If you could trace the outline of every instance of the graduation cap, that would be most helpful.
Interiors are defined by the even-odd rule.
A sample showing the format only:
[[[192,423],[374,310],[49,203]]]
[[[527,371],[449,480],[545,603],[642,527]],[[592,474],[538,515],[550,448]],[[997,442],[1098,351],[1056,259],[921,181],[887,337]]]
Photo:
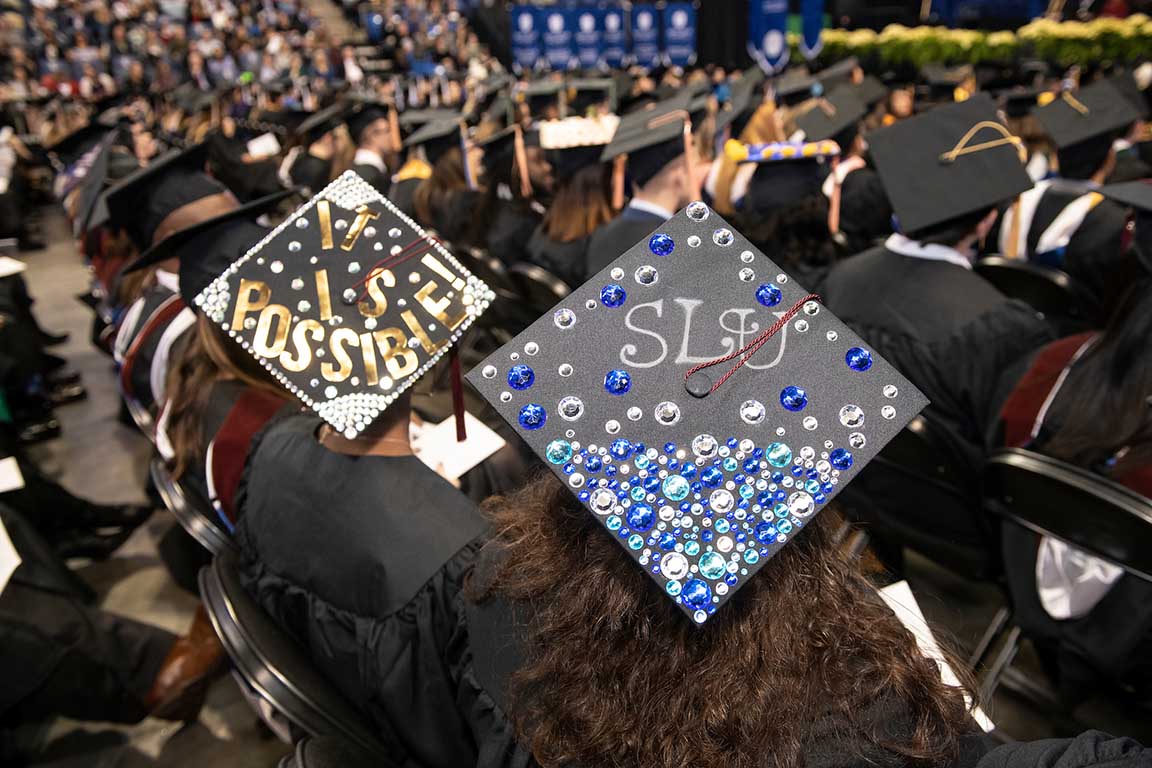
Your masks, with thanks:
[[[1140,119],[1140,114],[1116,87],[1114,83],[1107,81],[1100,81],[1075,91],[1065,91],[1049,103],[1035,110],[1034,114],[1059,150],[1099,137],[1104,137],[1122,132]]]
[[[568,86],[567,103],[570,112],[577,116],[584,116],[590,108],[601,104],[606,105],[609,112],[615,112],[617,105],[615,80],[610,78],[599,78],[595,79],[577,79],[569,81]]]
[[[517,173],[521,196],[525,198],[531,197],[532,189],[527,167],[526,147],[531,146],[539,146],[539,134],[537,130],[525,131],[518,125],[514,125],[495,133],[476,144],[483,150],[482,165],[489,180],[513,180],[513,168]],[[500,173],[506,169],[507,174]]]
[[[99,216],[95,215],[101,203],[108,172],[111,147],[117,137],[115,131],[106,133],[96,149],[96,154],[82,184],[80,195],[73,224],[73,236],[79,238],[91,227],[90,222],[95,218],[106,217],[106,211]]]
[[[495,297],[486,285],[465,269],[452,255],[354,172],[348,170],[237,259],[196,298],[196,305],[267,369],[275,379],[344,436],[354,438],[444,355]]]
[[[406,131],[414,131],[429,123],[441,120],[458,120],[460,116],[458,112],[448,109],[408,109],[400,112],[399,117],[399,125]]]
[[[345,116],[345,121],[347,125],[353,142],[359,144],[365,131],[374,123],[379,120],[389,120],[393,110],[388,109],[385,105],[379,103],[363,101],[350,108]],[[397,141],[400,136],[396,136]]]
[[[69,165],[100,142],[109,131],[109,127],[91,122],[62,137],[45,149],[49,152],[55,154],[64,165]]]
[[[854,86],[854,90],[858,99],[870,110],[877,104],[887,98],[889,91],[887,87],[877,78],[871,75],[865,75],[862,81],[859,85]]]
[[[345,107],[341,105],[333,105],[316,112],[302,121],[295,128],[294,132],[302,144],[310,145],[320,140],[328,133],[338,128],[344,124]]]
[[[704,204],[696,201],[666,222],[470,372],[467,379],[543,461],[593,519],[696,625],[703,624],[814,518],[926,404],[924,396],[825,307]]]
[[[792,205],[808,197],[819,194],[831,164],[835,163],[841,154],[841,148],[836,142],[829,140],[806,142],[777,142],[758,144],[747,144],[731,139],[725,146],[725,153],[732,160],[739,163],[758,163],[743,195],[742,210],[763,214]],[[829,222],[830,232],[838,232],[839,212],[839,199],[837,195],[830,210]]]
[[[823,85],[805,69],[793,69],[787,71],[774,81],[775,93],[779,104],[786,106],[794,106],[810,98],[820,96],[823,92]]]
[[[997,118],[994,103],[988,94],[981,93],[966,101],[937,107],[930,111],[869,134],[871,157],[889,195],[902,231],[906,234],[988,208],[1015,197],[1033,185],[1025,169],[1026,151],[1022,141],[1011,133]]]
[[[604,150],[600,160],[606,162],[627,155],[627,168],[634,181],[641,186],[646,184],[671,162],[684,155],[691,145],[692,114],[691,94],[683,93],[678,97],[659,103],[652,109],[630,113],[622,118],[611,142]],[[689,162],[693,156],[689,152]]]
[[[822,85],[825,91],[830,91],[837,87],[845,85],[849,86],[854,85],[857,72],[861,70],[859,60],[855,57],[848,57],[825,68],[816,74],[816,78]]]
[[[1108,79],[1139,115],[1140,119],[1145,120],[1152,116],[1152,109],[1146,96],[1145,91],[1141,89],[1132,72],[1123,72]]]
[[[947,67],[938,63],[928,63],[921,68],[921,74],[929,87],[931,100],[944,102],[963,101],[972,95],[970,91],[963,86],[974,77],[974,71],[970,65],[964,65],[953,67]]]
[[[760,105],[759,88],[766,76],[758,66],[747,72],[731,86],[729,103],[718,112],[716,120],[716,129],[719,133],[729,126],[732,126],[732,135],[736,136],[741,132],[751,116]]]
[[[1098,190],[1103,195],[1134,211],[1134,220],[1133,243],[1138,257],[1145,268],[1152,274],[1152,179],[1143,179],[1104,186]]]
[[[429,163],[434,165],[440,157],[453,148],[461,148],[464,138],[462,125],[463,117],[458,113],[452,113],[451,117],[437,119],[425,124],[405,140],[404,146],[409,147],[419,146],[423,147],[425,155]]]
[[[1020,118],[1028,116],[1036,109],[1039,97],[1043,90],[1032,88],[1018,88],[1006,92],[1000,95],[1003,111],[1007,117]]]
[[[867,112],[866,107],[856,96],[852,87],[842,86],[816,100],[815,106],[806,113],[796,118],[796,126],[804,132],[806,141],[836,140],[842,144],[847,143],[840,138],[854,138],[861,120]]]
[[[144,252],[187,224],[188,217],[193,214],[201,217],[222,212],[235,204],[235,199],[223,184],[204,173],[208,145],[201,143],[187,150],[170,152],[124,178],[103,193],[111,222],[127,233],[139,251]],[[195,204],[200,204],[198,209],[191,208]]]
[[[600,163],[606,146],[611,142],[622,120],[614,115],[604,115],[595,118],[573,117],[562,120],[541,122],[537,125],[539,146],[545,150],[557,180],[566,180],[584,167]]]
[[[565,114],[566,94],[563,81],[555,80],[540,80],[528,84],[519,91],[519,98],[528,105],[530,114],[535,118],[543,118],[547,109],[552,106],[556,108],[558,117],[564,118]]]

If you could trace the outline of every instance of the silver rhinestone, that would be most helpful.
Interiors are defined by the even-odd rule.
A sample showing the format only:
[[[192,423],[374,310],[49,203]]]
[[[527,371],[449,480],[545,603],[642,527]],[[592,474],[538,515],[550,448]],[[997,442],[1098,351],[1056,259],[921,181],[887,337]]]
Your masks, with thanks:
[[[252,317],[248,317],[244,319],[243,325],[246,330],[254,330],[257,324],[256,318]]]
[[[795,330],[800,333],[803,333],[807,331],[809,327],[809,325],[807,321],[801,318],[796,321],[794,325]]]
[[[631,421],[637,421],[641,419],[643,415],[642,411],[639,407],[633,406],[627,410],[626,414],[627,418]]]
[[[314,388],[318,386],[319,386],[320,382],[319,379],[314,378],[310,380],[309,385]]]
[[[584,412],[584,405],[580,398],[573,396],[566,396],[559,401],[558,406],[558,412],[562,419],[569,421],[575,421],[581,418]]]
[[[888,405],[882,406],[881,413],[882,417],[889,420],[895,418],[896,412],[895,407]]]
[[[686,210],[688,217],[695,221],[703,221],[708,217],[709,213],[707,205],[700,201],[696,201],[689,204]]]
[[[334,386],[329,386],[325,388],[324,393],[325,397],[331,399],[336,397],[338,392],[337,388]]]
[[[691,447],[694,454],[699,457],[706,458],[710,458],[716,454],[718,447],[718,443],[712,435],[706,434],[696,435],[691,444]]]
[[[759,400],[750,399],[741,404],[739,411],[741,419],[746,423],[752,425],[758,424],[762,422],[766,414],[765,406]]]
[[[369,330],[375,329],[377,326],[377,319],[369,317],[365,319],[364,323],[364,327]]]
[[[838,339],[838,334],[835,330],[831,330],[827,332],[826,337],[828,341],[833,342]]]
[[[558,370],[558,374],[562,377],[567,377],[571,376],[573,372],[573,368],[570,364],[564,363],[559,366]]]
[[[482,374],[483,378],[488,379],[493,379],[497,374],[497,370],[495,366],[491,365],[486,365],[482,370]]]
[[[284,268],[283,263],[277,260],[270,263],[270,271],[276,274],[282,273]]]
[[[815,451],[811,446],[806,446],[801,449],[799,456],[799,461],[795,462],[798,464],[802,461],[811,461],[815,456]]]
[[[512,400],[512,396],[510,392],[505,391],[500,394],[501,401],[506,403]]]
[[[347,271],[351,274],[356,274],[360,272],[361,266],[359,262],[353,261],[348,264]]]
[[[303,230],[309,226],[309,221],[305,218],[301,217],[296,220],[295,224],[296,228]]]
[[[686,239],[688,246],[694,248],[699,247],[701,241],[699,237],[695,235],[693,235]]]
[[[514,361],[518,360],[520,356],[518,352],[513,352],[509,354],[509,356],[510,360]]]
[[[295,253],[300,251],[302,247],[300,242],[296,241],[291,241],[288,245],[289,252]]]
[[[675,403],[668,401],[663,401],[656,406],[654,412],[654,416],[658,422],[666,426],[672,425],[678,422],[680,418],[680,410]]]
[[[787,283],[789,279],[787,275],[783,273],[777,274],[776,282],[782,284]]]
[[[417,272],[413,272],[409,274],[408,279],[411,284],[417,284],[420,282],[421,278],[420,274]]]
[[[624,275],[624,269],[617,267],[611,270],[610,275],[612,279],[618,281],[623,279]]]
[[[803,309],[804,313],[810,316],[814,316],[819,313],[820,308],[818,303],[814,301],[809,301],[804,304]]]
[[[310,311],[311,305],[309,301],[305,300],[298,301],[297,307],[298,311],[302,313],[306,313]]]
[[[857,449],[861,449],[865,447],[866,443],[866,438],[862,433],[856,432],[849,435],[849,443],[852,448]]]
[[[400,237],[402,233],[399,228],[394,227],[389,230],[388,235],[391,238],[396,238]]]
[[[739,271],[738,275],[740,280],[746,282],[752,281],[755,277],[755,273],[753,269],[746,267]]]
[[[752,251],[746,250],[740,254],[741,261],[744,263],[752,263],[754,260],[754,255]]]
[[[342,296],[345,302],[349,303],[353,303],[356,299],[358,294],[354,289],[348,288],[343,291]]]
[[[377,235],[377,231],[373,226],[368,226],[364,228],[362,233],[364,237],[369,238],[373,238]]]
[[[882,391],[884,396],[889,399],[895,398],[898,394],[898,390],[896,386],[891,384],[885,386]]]
[[[568,482],[571,487],[576,488],[581,488],[584,484],[584,476],[579,473],[573,473],[569,478]]]
[[[857,405],[849,404],[842,407],[839,413],[839,419],[842,425],[849,428],[859,428],[863,426],[865,417],[864,410]]]
[[[539,351],[539,345],[535,342],[528,342],[524,348],[524,352],[528,355],[532,356],[536,355]]]
[[[724,228],[717,228],[713,234],[713,240],[716,245],[721,246],[730,246],[734,240],[734,236],[731,230]]]
[[[777,436],[784,436],[785,434],[785,429],[782,427],[778,427],[776,431]]]
[[[334,229],[341,231],[345,230],[348,226],[348,222],[343,219],[339,219],[334,222]]]
[[[658,278],[658,273],[655,267],[648,265],[642,265],[635,270],[634,277],[636,282],[642,285],[651,285],[657,282]]]
[[[610,420],[606,422],[605,427],[606,432],[613,435],[617,434],[620,430],[621,424],[616,420]]]
[[[290,283],[292,290],[302,290],[304,286],[304,281],[300,278],[294,278]]]
[[[802,424],[805,429],[811,431],[815,430],[818,426],[818,422],[816,418],[812,416],[804,417]]]

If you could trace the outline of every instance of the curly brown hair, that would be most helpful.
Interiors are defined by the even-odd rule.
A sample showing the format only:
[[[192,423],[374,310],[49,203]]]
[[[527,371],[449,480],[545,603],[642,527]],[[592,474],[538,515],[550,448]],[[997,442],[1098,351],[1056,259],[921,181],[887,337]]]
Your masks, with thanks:
[[[835,721],[837,738],[862,751],[883,750],[903,763],[942,764],[955,757],[961,735],[973,729],[962,690],[944,686],[935,663],[922,657],[911,635],[877,596],[874,588],[838,550],[825,522],[815,519],[703,627],[695,627],[550,474],[534,480],[512,495],[492,498],[483,505],[495,524],[495,545],[501,553],[491,576],[472,587],[474,600],[497,598],[527,604],[531,617],[525,630],[523,664],[510,680],[507,710],[519,740],[542,766],[597,765],[674,768],[698,765],[790,768],[803,765],[815,723]],[[884,701],[895,703],[901,724],[861,720],[860,714]]]

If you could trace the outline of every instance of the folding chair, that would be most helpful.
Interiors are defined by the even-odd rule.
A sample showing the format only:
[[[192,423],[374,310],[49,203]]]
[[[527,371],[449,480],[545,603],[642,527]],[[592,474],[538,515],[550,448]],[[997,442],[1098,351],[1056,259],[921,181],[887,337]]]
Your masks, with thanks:
[[[1098,313],[1097,302],[1066,273],[1057,269],[1019,260],[1008,259],[998,256],[989,256],[974,264],[974,270],[1007,296],[1021,300],[1043,314],[1058,326],[1064,334],[1069,335],[1089,327]]]
[[[559,301],[572,291],[567,284],[542,267],[528,263],[518,263],[509,267],[507,272],[519,295],[520,300],[528,303],[538,315],[551,309]]]
[[[187,493],[172,476],[161,458],[153,458],[150,468],[151,478],[166,508],[174,515],[181,526],[188,534],[213,555],[218,555],[222,552],[233,549],[234,545],[230,532],[223,526],[213,510],[202,508],[201,504],[192,501]]]

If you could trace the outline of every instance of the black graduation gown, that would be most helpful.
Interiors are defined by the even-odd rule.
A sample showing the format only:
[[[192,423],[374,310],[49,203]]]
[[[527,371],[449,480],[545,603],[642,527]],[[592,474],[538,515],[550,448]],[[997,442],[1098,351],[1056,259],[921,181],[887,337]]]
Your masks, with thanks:
[[[586,237],[567,242],[558,242],[549,238],[544,232],[542,226],[538,226],[528,241],[526,261],[541,267],[563,281],[571,288],[577,287],[585,281],[587,257],[590,239]]]
[[[600,228],[592,234],[588,250],[587,263],[584,278],[589,278],[611,263],[637,243],[646,238],[666,220],[655,214],[630,207],[626,207],[618,217]]]
[[[386,195],[390,186],[390,178],[388,174],[373,165],[365,163],[357,163],[352,165],[351,169],[359,175],[374,188],[382,194]]]
[[[337,454],[322,447],[315,437],[321,421],[309,415],[294,415],[275,420],[255,439],[237,498],[241,513],[237,531],[243,582],[261,606],[308,650],[322,674],[375,723],[396,764],[452,767],[476,764],[476,749],[467,720],[457,706],[456,648],[448,643],[458,624],[455,602],[487,526],[474,504],[414,457],[360,457]]]
[[[939,427],[960,472],[971,476],[973,489],[983,459],[986,427],[993,423],[1010,385],[1001,378],[1006,369],[1025,363],[1028,355],[1053,338],[1051,328],[1028,305],[1008,299],[972,271],[948,262],[905,256],[880,247],[845,260],[832,269],[820,290],[825,304],[931,400],[924,413]],[[963,503],[944,493],[930,499],[908,493],[904,480],[880,469],[868,468],[852,486],[852,498],[865,498],[890,526],[899,526],[908,537],[919,531],[931,532],[933,538],[950,542],[974,568],[983,568],[998,555],[987,550],[987,532],[972,498]]]
[[[414,193],[424,179],[416,178],[408,178],[391,183],[387,197],[399,210],[411,218],[415,220]]]
[[[528,244],[534,232],[542,220],[542,215],[524,204],[498,200],[494,210],[494,215],[486,236],[486,247],[489,253],[506,265],[510,265],[528,260]]]

